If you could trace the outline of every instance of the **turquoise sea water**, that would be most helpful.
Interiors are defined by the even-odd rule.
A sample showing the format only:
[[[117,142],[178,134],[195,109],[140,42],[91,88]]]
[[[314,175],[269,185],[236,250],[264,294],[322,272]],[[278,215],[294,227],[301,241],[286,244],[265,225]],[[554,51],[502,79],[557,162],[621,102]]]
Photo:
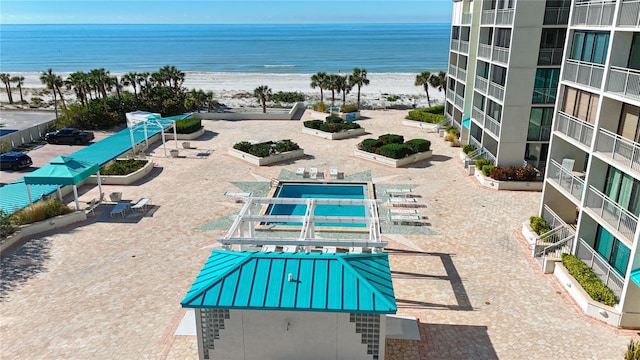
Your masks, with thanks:
[[[163,65],[175,65],[182,71],[282,73],[349,72],[355,67],[365,68],[371,73],[413,72],[446,70],[451,24],[441,23],[424,24],[328,24],[188,25],[0,25],[0,72],[20,72],[43,71],[50,67],[57,72],[86,71],[95,68],[104,68],[112,72],[155,71]]]

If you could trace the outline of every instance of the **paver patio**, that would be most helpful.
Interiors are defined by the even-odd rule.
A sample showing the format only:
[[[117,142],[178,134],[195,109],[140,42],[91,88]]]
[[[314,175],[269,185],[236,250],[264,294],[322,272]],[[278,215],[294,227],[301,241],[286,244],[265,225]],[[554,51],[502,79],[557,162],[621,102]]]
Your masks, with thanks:
[[[197,359],[197,344],[194,336],[173,336],[185,312],[178,304],[225,230],[203,225],[226,221],[243,206],[224,197],[224,191],[247,191],[236,186],[242,183],[264,183],[302,167],[316,167],[323,172],[337,166],[347,176],[366,172],[379,186],[414,185],[414,191],[428,207],[422,210],[431,224],[429,233],[386,233],[399,314],[419,317],[423,342],[391,341],[387,351],[390,359],[586,359],[622,359],[628,340],[637,332],[617,330],[583,316],[550,275],[543,275],[531,258],[518,232],[522,222],[537,212],[541,193],[497,191],[481,188],[471,176],[465,176],[458,158],[459,149],[447,147],[436,134],[400,125],[407,111],[363,111],[361,123],[371,135],[333,142],[301,133],[301,121],[204,121],[208,134],[190,143],[194,150],[181,150],[182,158],[165,158],[160,147],[148,156],[158,166],[153,176],[133,186],[104,185],[104,192],[121,191],[124,199],[134,201],[142,197],[153,197],[153,210],[104,221],[99,209],[85,224],[38,237],[1,262],[2,282],[0,289],[0,359],[64,358],[69,359]],[[410,168],[394,169],[353,158],[356,143],[367,137],[375,137],[387,133],[402,133],[406,139],[426,138],[432,141],[433,159]],[[274,140],[291,139],[305,149],[307,158],[268,167],[255,167],[227,156],[227,149],[240,140]],[[97,189],[85,187],[81,198],[86,202],[97,195]],[[203,150],[209,150],[209,157],[196,156]]]

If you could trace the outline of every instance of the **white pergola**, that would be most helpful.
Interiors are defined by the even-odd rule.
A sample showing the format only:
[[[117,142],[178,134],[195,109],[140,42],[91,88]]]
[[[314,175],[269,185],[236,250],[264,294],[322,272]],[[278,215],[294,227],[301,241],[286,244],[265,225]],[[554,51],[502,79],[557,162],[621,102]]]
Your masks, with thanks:
[[[132,148],[135,158],[135,142],[133,132],[135,128],[139,128],[141,123],[144,128],[144,135],[145,147],[148,148],[148,137],[147,128],[151,123],[151,126],[157,126],[162,129],[161,134],[162,138],[164,155],[167,156],[166,143],[165,139],[164,126],[159,120],[161,118],[161,114],[157,113],[152,113],[144,111],[136,111],[134,112],[126,113],[127,125],[129,129]],[[175,121],[171,121],[171,125],[173,128],[173,132],[175,145],[175,149],[178,149],[177,138],[177,133]]]
[[[368,199],[319,199],[283,198],[258,198],[248,197],[243,199],[244,205],[225,236],[217,239],[226,249],[233,245],[274,246],[296,246],[299,251],[309,251],[313,247],[331,247],[353,249],[368,249],[372,252],[381,252],[388,243],[381,239],[378,211],[376,201]],[[367,231],[359,234],[361,238],[347,238],[337,230],[337,238],[325,238],[318,236],[314,226],[314,222],[328,222],[342,224],[365,224]],[[267,236],[265,231],[256,231],[256,225],[270,222],[297,222],[302,223],[298,238],[276,236]],[[317,205],[362,205],[365,209],[365,217],[351,216],[333,216],[315,215],[315,209]],[[259,215],[260,210],[252,212],[252,207],[260,209],[266,204],[306,205],[305,215]],[[276,234],[280,231],[276,230],[268,233]],[[355,232],[349,232],[353,236]]]

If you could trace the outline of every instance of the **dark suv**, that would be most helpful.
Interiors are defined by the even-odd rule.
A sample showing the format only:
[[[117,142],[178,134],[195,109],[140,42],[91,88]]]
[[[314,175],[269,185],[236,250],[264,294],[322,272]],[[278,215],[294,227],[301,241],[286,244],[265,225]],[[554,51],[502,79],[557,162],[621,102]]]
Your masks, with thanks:
[[[24,168],[30,167],[33,163],[31,158],[27,155],[23,153],[17,152],[9,152],[0,155],[0,169],[5,170],[5,169],[18,170]]]

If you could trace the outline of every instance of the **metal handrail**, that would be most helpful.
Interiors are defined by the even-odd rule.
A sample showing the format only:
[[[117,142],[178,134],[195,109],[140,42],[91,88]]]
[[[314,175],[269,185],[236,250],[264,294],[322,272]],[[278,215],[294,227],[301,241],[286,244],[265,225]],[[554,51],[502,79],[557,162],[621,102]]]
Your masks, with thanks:
[[[545,10],[543,25],[567,25],[568,23],[570,7],[561,7],[551,8],[547,7]]]
[[[563,79],[569,81],[587,86],[598,89],[600,89],[602,84],[602,80],[604,73],[604,65],[600,64],[592,63],[571,59],[567,59],[564,64]]]
[[[594,187],[590,185],[586,195],[585,206],[587,207],[603,220],[615,229],[630,242],[633,242],[633,239],[638,221],[638,216],[632,213],[614,201]]]
[[[575,236],[575,231],[566,224],[563,224],[537,237],[535,243],[532,253],[533,257],[545,256],[551,248],[555,248],[554,250],[564,247],[567,241],[571,241]],[[563,251],[564,253],[568,253],[572,250],[570,246],[568,251]]]
[[[607,90],[614,93],[636,100],[640,100],[640,71],[638,70],[621,67],[611,66],[607,83]]]
[[[584,192],[585,181],[579,177],[575,176],[572,171],[564,168],[555,160],[551,159],[548,171],[547,170],[546,178],[554,182],[563,189],[570,193],[578,203],[580,202]]]
[[[545,204],[542,211],[541,217],[553,228],[555,228],[561,225],[566,224],[566,222],[555,213],[549,206]]]
[[[620,298],[624,284],[624,277],[619,274],[605,259],[592,248],[588,244],[584,239],[580,238],[578,244],[576,251],[576,256],[591,268],[599,279],[613,292],[617,299]]]
[[[554,124],[554,130],[559,132],[575,140],[589,148],[590,148],[593,138],[594,129],[593,125],[562,112],[558,112]]]
[[[616,2],[616,0],[605,0],[603,1],[590,1],[576,2],[572,14],[571,25],[576,26],[576,25],[599,26],[610,26],[613,22],[613,18]]]
[[[495,119],[493,119],[488,113],[485,118],[485,129],[491,132],[497,136],[500,136],[500,132],[501,126],[500,122]]]
[[[637,171],[640,171],[640,144],[632,141],[610,131],[605,129],[599,129],[596,139],[596,143],[595,150],[618,163],[628,167]]]
[[[636,27],[640,26],[640,0],[627,0],[622,2],[619,12],[618,26],[629,26]]]
[[[487,94],[501,101],[505,100],[504,99],[504,86],[498,84],[492,81],[489,84],[488,90]]]
[[[538,61],[538,66],[542,66],[561,65],[564,48],[542,48],[539,50]]]

